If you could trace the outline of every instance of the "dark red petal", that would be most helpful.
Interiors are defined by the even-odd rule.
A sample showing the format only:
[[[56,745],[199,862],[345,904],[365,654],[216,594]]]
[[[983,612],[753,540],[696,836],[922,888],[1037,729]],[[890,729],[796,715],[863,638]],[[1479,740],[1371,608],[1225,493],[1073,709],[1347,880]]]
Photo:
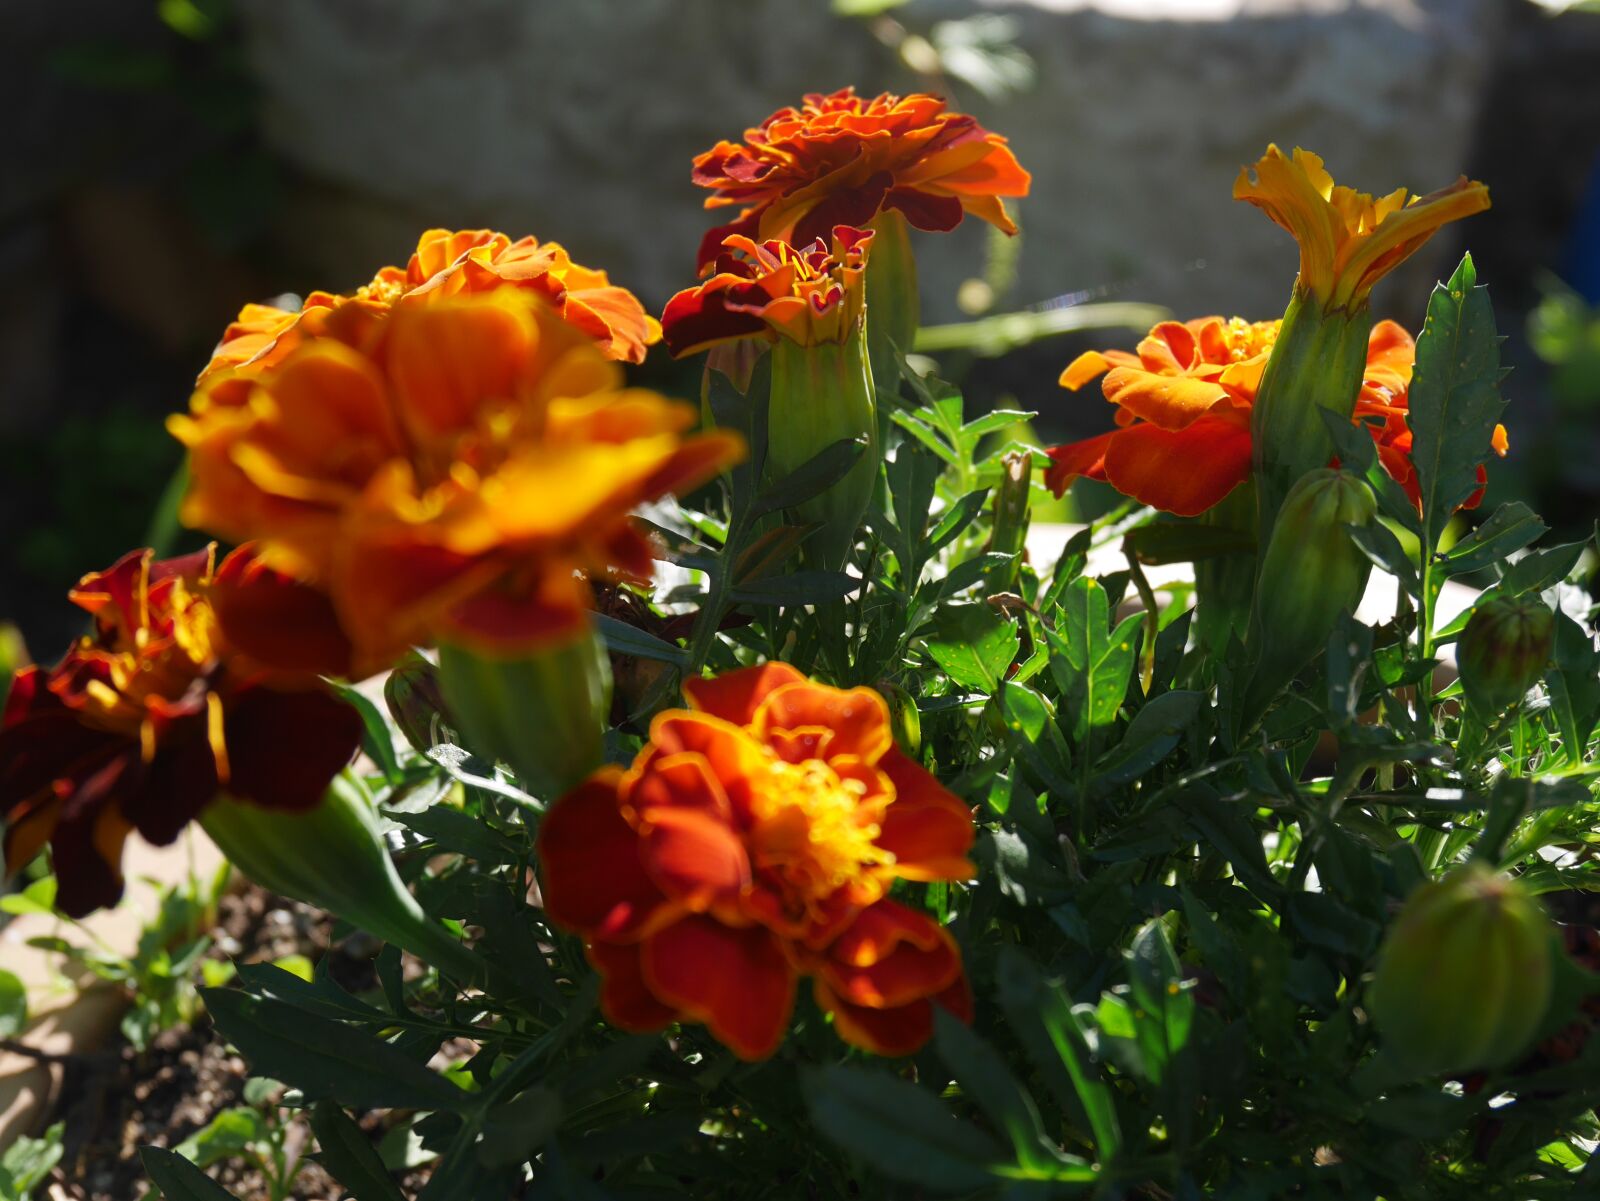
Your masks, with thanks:
[[[888,191],[882,207],[896,209],[903,213],[910,224],[921,230],[933,232],[946,232],[954,229],[963,219],[964,211],[959,199],[955,197],[936,196],[908,187],[898,187]]]
[[[678,1012],[651,994],[645,981],[641,965],[641,947],[637,944],[594,943],[585,948],[587,957],[602,977],[601,1008],[607,1019],[620,1028],[635,1033],[648,1033],[660,1030],[679,1018]]]
[[[51,840],[52,864],[58,883],[56,906],[67,915],[78,919],[97,909],[115,904],[122,894],[121,853],[127,827],[116,807],[119,794],[138,777],[141,765],[136,750],[128,749],[85,778],[70,785],[71,793],[62,797],[60,814]]]
[[[756,238],[759,232],[760,209],[753,209],[734,221],[708,230],[702,239],[697,254],[696,263],[697,271],[703,272],[706,267],[715,262],[722,249],[724,239],[735,235]]]
[[[351,643],[341,626],[327,594],[261,562],[255,544],[247,544],[232,552],[219,567],[208,594],[229,647],[274,670],[346,677],[353,676]]]
[[[644,977],[652,994],[707,1025],[714,1036],[745,1060],[760,1060],[772,1054],[782,1042],[792,1008],[795,972],[776,937],[763,926],[730,927],[704,916],[689,916],[656,933],[645,941],[642,958]]]
[[[363,724],[356,710],[322,689],[293,692],[254,686],[231,698],[225,710],[224,735],[230,769],[229,793],[271,808],[308,809],[319,803],[330,781],[350,762],[360,744]]]
[[[883,207],[893,181],[892,173],[886,171],[875,174],[861,184],[834,193],[810,210],[796,225],[790,240],[793,246],[803,247],[820,238],[825,242],[835,226],[865,227],[874,219]]]
[[[616,938],[634,937],[667,901],[647,875],[641,862],[639,836],[622,816],[616,791],[621,772],[602,771],[556,801],[542,818],[537,843],[544,906],[549,917],[559,925],[591,937]]]

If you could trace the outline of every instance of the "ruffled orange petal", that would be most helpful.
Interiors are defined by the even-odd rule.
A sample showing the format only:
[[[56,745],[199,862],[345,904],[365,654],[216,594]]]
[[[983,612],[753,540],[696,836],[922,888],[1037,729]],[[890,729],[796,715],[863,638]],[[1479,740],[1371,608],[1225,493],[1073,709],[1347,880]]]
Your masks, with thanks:
[[[682,1014],[653,995],[647,986],[642,967],[642,947],[638,944],[593,943],[585,947],[587,959],[602,976],[600,1007],[608,1021],[624,1030],[635,1033],[653,1033],[682,1018]]]
[[[1106,399],[1128,413],[1168,430],[1181,430],[1211,411],[1218,403],[1228,399],[1229,392],[1216,380],[1187,375],[1158,374],[1134,368],[1117,368],[1106,376],[1103,387]]]
[[[751,883],[751,865],[742,841],[723,819],[708,810],[674,806],[656,806],[640,814],[640,857],[649,876],[665,893],[692,911],[702,912],[720,900],[735,897]]]
[[[1063,496],[1073,480],[1082,477],[1105,482],[1105,458],[1110,442],[1120,431],[1112,431],[1092,438],[1052,448],[1047,453],[1051,461],[1045,475],[1045,483],[1058,497]]]
[[[667,899],[647,874],[641,861],[638,835],[620,813],[617,790],[622,772],[608,767],[553,803],[541,821],[536,849],[543,867],[541,886],[545,909],[552,920],[591,938],[618,940],[637,939],[653,922],[660,920]]]
[[[723,673],[714,677],[703,677],[683,681],[682,690],[691,708],[709,713],[735,725],[743,726],[751,723],[763,700],[777,688],[805,681],[805,675],[786,663],[774,661]]]
[[[1231,411],[1202,417],[1180,431],[1169,431],[1143,421],[1116,432],[1108,443],[1105,458],[1106,478],[1117,490],[1146,504],[1182,516],[1196,516],[1213,507],[1250,476],[1252,443],[1248,422]]]
[[[974,830],[970,810],[925,770],[894,747],[878,762],[878,768],[888,776],[895,789],[895,799],[885,812],[876,845],[895,854],[894,873],[902,878],[916,880],[952,880],[973,878],[974,869],[967,856],[973,842]]]
[[[845,691],[802,681],[776,689],[764,697],[750,725],[758,738],[770,743],[784,743],[784,757],[793,762],[800,758],[828,759],[850,755],[865,763],[874,763],[892,744],[888,707],[880,694],[864,687]]]
[[[653,996],[706,1024],[714,1036],[741,1058],[751,1062],[769,1057],[781,1044],[793,1005],[795,973],[778,939],[762,925],[734,929],[705,916],[688,916],[657,932],[644,943],[642,958],[644,980]]]

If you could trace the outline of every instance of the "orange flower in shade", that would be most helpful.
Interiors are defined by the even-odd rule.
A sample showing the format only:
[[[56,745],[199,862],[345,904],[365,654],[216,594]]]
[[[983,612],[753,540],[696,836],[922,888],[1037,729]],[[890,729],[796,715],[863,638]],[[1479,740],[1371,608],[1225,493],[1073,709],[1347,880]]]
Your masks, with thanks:
[[[1059,383],[1074,391],[1104,373],[1103,394],[1116,407],[1117,430],[1051,450],[1046,482],[1059,496],[1079,476],[1103,481],[1145,504],[1182,516],[1195,516],[1213,507],[1250,476],[1252,465],[1251,413],[1262,375],[1278,333],[1279,323],[1210,317],[1186,322],[1162,322],[1140,343],[1136,354],[1116,350],[1082,354],[1064,370]],[[1393,321],[1381,321],[1370,334],[1364,382],[1353,414],[1356,420],[1381,416],[1384,424],[1371,430],[1384,467],[1420,506],[1406,416],[1415,345],[1411,336]],[[1492,447],[1502,456],[1507,448],[1505,429],[1497,426]],[[1476,507],[1481,491],[1462,507]]]
[[[781,336],[801,346],[843,342],[861,327],[865,306],[864,277],[873,233],[846,226],[833,228],[831,248],[820,239],[801,249],[776,239],[759,244],[740,234],[728,235],[714,265],[714,273],[699,286],[681,291],[669,300],[662,317],[664,339],[671,354],[680,357],[720,343],[758,336],[772,341]]]
[[[731,432],[686,435],[696,416],[693,407],[621,385],[621,368],[535,294],[509,286],[384,309],[345,304],[328,317],[323,336],[301,342],[269,368],[218,372],[203,380],[186,415],[172,417],[168,427],[189,448],[192,485],[181,512],[185,522],[235,540],[260,539],[272,565],[325,589],[365,661],[389,661],[412,643],[441,639],[493,654],[515,654],[573,636],[586,623],[590,589],[581,574],[614,571],[638,580],[652,574],[652,550],[629,516],[639,504],[701,483],[743,454],[742,442]]]
[[[166,845],[221,792],[270,807],[302,810],[318,804],[329,781],[349,762],[360,741],[361,719],[317,680],[318,673],[347,674],[351,657],[325,596],[261,565],[254,549],[242,546],[213,571],[213,550],[159,562],[150,550],[132,552],[106,571],[87,575],[69,596],[93,616],[93,629],[53,668],[29,667],[17,674],[0,722],[0,804],[7,871],[16,871],[50,843],[61,910],[74,917],[115,902],[123,889],[120,865],[123,842],[134,829],[152,843]],[[282,635],[295,647],[296,670],[265,669],[233,637],[240,628],[259,641]]]
[[[899,210],[915,228],[934,231],[952,230],[968,212],[1011,235],[1017,231],[1000,198],[1026,196],[1031,182],[1002,137],[984,130],[973,117],[948,111],[943,100],[919,93],[901,97],[886,93],[866,100],[848,88],[829,94],[808,94],[799,108],[784,108],[745,132],[743,143],[723,141],[695,159],[692,178],[695,185],[714,190],[705,207],[740,206],[736,221],[707,233],[698,260],[703,268],[716,259],[728,234],[807,245],[839,225],[866,226],[883,210]]]
[[[611,285],[605,272],[577,265],[561,245],[526,237],[514,242],[504,234],[483,230],[453,232],[435,228],[424,233],[405,268],[383,267],[372,281],[348,296],[313,291],[297,312],[263,304],[246,305],[226,331],[200,378],[231,367],[263,370],[281,361],[302,340],[322,334],[333,311],[352,303],[379,312],[397,303],[425,303],[445,298],[491,291],[506,285],[527,289],[558,307],[566,321],[589,334],[611,359],[642,363],[648,347],[660,339],[660,327],[630,291]]]
[[[957,945],[933,919],[885,896],[894,878],[919,881],[968,879],[973,826],[968,809],[893,745],[885,701],[869,689],[842,690],[815,683],[784,663],[770,663],[684,684],[691,709],[662,712],[652,722],[649,742],[629,770],[606,768],[556,802],[543,818],[538,841],[545,909],[555,922],[584,936],[591,961],[604,978],[601,1005],[611,1022],[633,1031],[656,1031],[675,1021],[704,1022],[715,1037],[748,1061],[772,1055],[785,1036],[798,978],[810,976],[816,1001],[846,1041],[883,1055],[910,1054],[930,1037],[935,1003],[966,1019],[971,1002]]]
[[[1296,239],[1301,255],[1298,287],[1309,289],[1327,310],[1363,307],[1374,284],[1422,246],[1443,225],[1488,209],[1490,203],[1487,186],[1462,176],[1455,183],[1428,195],[1409,196],[1404,187],[1380,198],[1335,185],[1319,156],[1299,148],[1287,157],[1273,144],[1253,167],[1242,168],[1233,195],[1258,207]]]

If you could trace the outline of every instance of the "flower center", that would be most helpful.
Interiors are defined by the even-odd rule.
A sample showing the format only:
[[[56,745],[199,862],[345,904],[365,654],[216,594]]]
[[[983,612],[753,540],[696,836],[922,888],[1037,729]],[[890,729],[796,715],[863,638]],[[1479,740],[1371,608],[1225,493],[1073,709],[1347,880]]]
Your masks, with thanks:
[[[1235,317],[1229,320],[1226,331],[1230,361],[1237,362],[1248,360],[1272,348],[1278,335],[1280,323],[1276,321],[1260,322],[1249,322],[1241,318]]]
[[[748,840],[755,869],[776,877],[795,908],[813,909],[818,902],[875,867],[894,863],[894,854],[876,845],[888,797],[867,798],[867,786],[859,780],[841,779],[827,763],[816,759],[793,764],[774,759],[769,766],[769,776],[755,791],[752,806],[755,821]]]

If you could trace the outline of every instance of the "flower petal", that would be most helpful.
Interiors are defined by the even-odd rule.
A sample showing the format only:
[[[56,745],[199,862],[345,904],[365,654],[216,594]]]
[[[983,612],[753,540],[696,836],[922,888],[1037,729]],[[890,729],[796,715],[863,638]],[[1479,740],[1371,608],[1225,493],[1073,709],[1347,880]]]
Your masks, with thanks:
[[[894,747],[879,761],[878,768],[889,776],[897,795],[884,814],[876,845],[895,854],[894,872],[901,878],[916,880],[971,879],[975,871],[967,856],[975,837],[971,811],[924,769]]]
[[[605,768],[555,802],[541,820],[537,843],[544,906],[551,919],[592,939],[635,940],[653,920],[658,920],[667,900],[642,867],[638,835],[622,816],[618,801],[619,770]]]
[[[729,927],[705,916],[687,916],[647,938],[642,950],[643,976],[653,995],[707,1025],[713,1035],[742,1059],[753,1061],[769,1057],[782,1042],[793,1005],[795,973],[779,941],[764,926]]]
[[[1105,458],[1106,479],[1119,491],[1151,506],[1182,516],[1195,516],[1210,509],[1250,476],[1252,444],[1248,421],[1225,411],[1199,419],[1181,431],[1170,431],[1141,421],[1116,432],[1108,443]]]
[[[1105,455],[1111,441],[1120,432],[1115,430],[1092,438],[1052,448],[1047,452],[1051,461],[1045,475],[1045,484],[1060,498],[1074,480],[1080,477],[1105,482]]]
[[[601,943],[586,945],[586,956],[602,977],[600,1006],[608,1021],[624,1030],[635,1033],[654,1033],[684,1016],[654,996],[648,988],[642,969],[642,947],[638,944]]]
[[[805,675],[786,663],[774,661],[723,673],[717,676],[684,680],[681,690],[692,709],[706,712],[731,723],[742,726],[750,724],[763,700],[779,687],[804,681]]]

